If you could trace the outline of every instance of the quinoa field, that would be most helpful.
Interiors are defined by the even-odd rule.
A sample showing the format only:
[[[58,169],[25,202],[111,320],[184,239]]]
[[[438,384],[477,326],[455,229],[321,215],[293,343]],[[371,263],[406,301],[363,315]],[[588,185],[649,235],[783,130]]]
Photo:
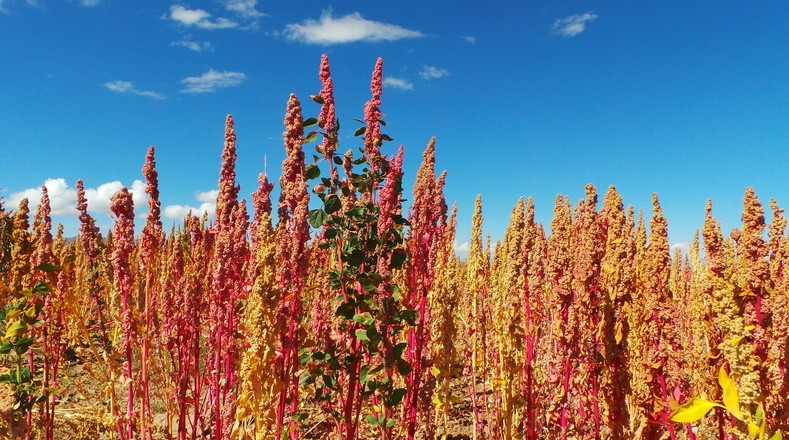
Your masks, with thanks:
[[[435,169],[436,155],[447,154],[433,138],[422,151],[395,146],[387,132],[382,107],[383,60],[376,62],[362,119],[339,128],[328,56],[322,56],[314,96],[291,96],[284,106],[284,163],[259,176],[258,188],[241,188],[236,181],[236,134],[232,115],[224,120],[224,145],[217,149],[218,191],[215,217],[188,215],[172,230],[163,229],[155,147],[139,153],[148,201],[146,217],[135,216],[131,193],[126,187],[112,197],[113,228],[102,232],[89,213],[82,181],[76,182],[79,235],[68,238],[52,221],[47,188],[33,213],[26,198],[17,206],[0,205],[0,437],[19,439],[217,440],[306,439],[597,439],[778,440],[789,430],[789,241],[783,209],[774,200],[762,201],[752,188],[743,188],[741,227],[722,231],[711,200],[688,252],[671,252],[665,217],[656,193],[649,212],[634,211],[614,188],[577,188],[582,198],[574,205],[566,195],[557,196],[550,225],[535,221],[535,205],[529,196],[515,201],[511,213],[486,213],[483,195],[475,198],[469,254],[462,259],[454,251],[458,214],[442,190],[453,173]],[[482,236],[484,216],[511,215],[504,237]],[[403,188],[403,157],[422,154],[413,188]]]

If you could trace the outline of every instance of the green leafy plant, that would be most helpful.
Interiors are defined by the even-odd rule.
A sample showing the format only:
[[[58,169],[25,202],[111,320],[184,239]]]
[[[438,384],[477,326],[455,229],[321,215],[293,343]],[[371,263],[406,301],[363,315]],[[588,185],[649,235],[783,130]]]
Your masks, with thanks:
[[[29,358],[28,353],[36,342],[35,329],[40,328],[43,324],[39,317],[44,304],[44,297],[51,293],[50,288],[45,282],[38,280],[31,289],[22,291],[8,291],[9,299],[0,316],[0,323],[5,327],[5,333],[0,340],[0,355],[10,356],[12,365],[8,373],[0,375],[0,382],[13,386],[16,397],[16,401],[12,409],[16,412],[26,415],[39,403],[46,401],[48,397],[48,390],[42,390],[41,381],[35,378],[30,365],[25,365],[25,357]],[[35,268],[45,272],[55,272],[60,270],[59,266],[44,264]],[[6,286],[2,286],[2,290],[8,290]]]
[[[329,281],[335,314],[331,324],[336,340],[302,348],[299,359],[304,368],[300,385],[312,388],[314,399],[334,424],[337,434],[344,439],[357,439],[360,429],[359,423],[362,419],[379,430],[383,439],[391,438],[393,426],[397,425],[395,408],[403,402],[407,391],[396,378],[409,374],[412,366],[403,358],[407,344],[402,342],[404,331],[415,324],[416,312],[403,306],[400,288],[393,280],[392,272],[401,270],[406,259],[404,228],[409,222],[400,214],[402,153],[390,158],[369,153],[391,138],[385,135],[367,141],[360,158],[334,155],[338,137],[339,123],[328,121],[324,123],[312,118],[305,121],[305,126],[317,125],[319,129],[306,135],[305,142],[314,142],[321,133],[325,142],[316,148],[324,157],[329,170],[329,177],[322,177],[318,158],[304,170],[306,179],[320,181],[312,189],[320,200],[320,206],[309,213],[311,227],[322,230],[316,246],[332,256],[323,269]],[[346,176],[341,178],[334,165],[345,168]],[[370,129],[369,124],[356,131],[358,137]],[[315,102],[326,105],[323,98],[314,97]]]

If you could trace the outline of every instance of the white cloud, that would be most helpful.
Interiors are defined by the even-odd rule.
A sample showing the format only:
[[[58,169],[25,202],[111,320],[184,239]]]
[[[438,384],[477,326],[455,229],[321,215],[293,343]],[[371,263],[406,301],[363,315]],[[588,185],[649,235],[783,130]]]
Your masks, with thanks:
[[[96,189],[88,188],[85,189],[85,194],[90,212],[110,214],[111,197],[125,186],[119,181],[114,181],[99,185]],[[148,199],[145,189],[145,184],[140,180],[134,180],[129,190],[132,194],[132,198],[136,210],[144,209]]]
[[[246,19],[257,19],[266,15],[256,9],[257,0],[225,0],[224,2],[226,10],[233,12]]]
[[[128,81],[124,81],[118,80],[119,81],[108,82],[103,84],[104,87],[113,92],[121,94],[126,93],[147,97],[155,99],[163,99],[166,97],[159,93],[151,91],[140,90],[134,87],[133,83]]]
[[[467,258],[470,248],[470,243],[468,242],[459,243],[455,240],[453,247],[456,254],[459,258],[463,259]]]
[[[419,74],[423,79],[436,79],[444,77],[449,75],[450,73],[448,70],[439,68],[434,66],[423,66],[423,67]]]
[[[195,199],[201,203],[198,208],[186,205],[169,205],[163,208],[162,213],[165,218],[173,220],[182,220],[190,211],[193,215],[200,216],[207,212],[210,218],[215,215],[216,207],[216,200],[218,196],[218,190],[195,193]]]
[[[102,0],[79,0],[79,3],[84,6],[89,7],[91,7],[96,6],[100,4]]]
[[[241,72],[231,72],[227,71],[221,72],[211,69],[209,71],[197,77],[188,77],[180,81],[187,86],[180,92],[187,93],[210,93],[215,91],[220,88],[237,87],[246,79],[246,75]]]
[[[47,189],[50,200],[50,204],[53,216],[77,216],[78,212],[76,206],[77,190],[69,186],[64,178],[51,178],[45,180],[44,185]],[[85,193],[88,204],[88,210],[95,214],[110,214],[110,198],[124,187],[119,180],[102,184],[95,188],[86,188]],[[36,188],[31,188],[10,194],[5,205],[7,209],[16,210],[22,198],[28,198],[31,213],[34,213],[40,203],[42,192],[40,187]],[[146,209],[148,196],[145,192],[145,183],[140,180],[135,180],[130,189],[132,193],[134,204],[137,210]]]
[[[191,50],[196,52],[200,52],[214,49],[211,43],[207,41],[200,42],[184,39],[185,40],[175,41],[171,42],[171,46],[184,47]]]
[[[226,29],[238,27],[238,23],[230,19],[221,17],[214,20],[211,19],[211,14],[204,10],[200,9],[189,9],[181,5],[174,4],[170,6],[170,13],[162,16],[162,18],[171,20],[181,25],[188,27],[193,26],[202,29],[212,30],[215,29]]]
[[[679,242],[671,245],[672,255],[673,257],[673,252],[675,252],[678,248],[682,253],[684,255],[685,255],[689,252],[690,248],[690,243],[684,242]]]
[[[389,87],[402,90],[413,90],[414,88],[412,83],[404,79],[393,77],[385,77],[383,80],[384,87]]]
[[[45,179],[44,186],[47,188],[52,214],[58,216],[76,215],[77,212],[75,204],[76,200],[76,190],[69,187],[64,178],[50,179]],[[16,210],[20,202],[23,198],[27,198],[31,212],[34,213],[40,203],[42,192],[41,188],[37,187],[10,194],[6,206],[8,208]]]
[[[597,17],[597,15],[591,12],[587,12],[587,13],[569,16],[564,18],[558,19],[553,23],[552,31],[556,34],[566,37],[573,37],[585,31],[587,23],[594,21]]]
[[[463,36],[462,38],[467,42],[471,44],[475,44],[477,40],[477,37],[475,36]]]
[[[287,24],[284,32],[286,37],[292,41],[297,41],[309,44],[317,44],[326,45],[357,42],[369,42],[392,41],[409,38],[418,38],[424,36],[421,32],[404,28],[396,25],[365,19],[357,12],[340,17],[334,17],[331,10],[324,10],[319,20],[309,19],[300,24]]]

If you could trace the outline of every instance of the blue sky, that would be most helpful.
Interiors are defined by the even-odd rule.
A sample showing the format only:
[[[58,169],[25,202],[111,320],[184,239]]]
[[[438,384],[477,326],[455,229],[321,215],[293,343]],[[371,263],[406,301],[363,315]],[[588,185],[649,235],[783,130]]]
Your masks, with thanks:
[[[345,149],[360,146],[352,135],[369,94],[370,75],[377,56],[383,57],[386,83],[382,109],[386,116],[391,154],[400,143],[406,147],[406,186],[409,190],[428,138],[437,136],[438,168],[448,170],[447,199],[460,205],[459,246],[468,240],[474,197],[483,194],[486,232],[501,238],[518,196],[533,196],[539,220],[549,224],[556,194],[580,200],[586,183],[594,183],[602,196],[609,185],[616,185],[627,203],[649,211],[651,193],[658,192],[668,220],[672,244],[685,243],[702,224],[706,199],[713,199],[714,211],[726,230],[738,226],[745,186],[753,186],[766,207],[771,197],[789,207],[785,171],[789,156],[789,3],[784,1],[728,2],[539,1],[465,2],[270,2],[250,0],[206,0],[183,2],[112,0],[0,0],[0,188],[10,210],[22,196],[38,197],[36,188],[47,182],[59,221],[75,232],[75,180],[84,179],[93,213],[105,227],[111,225],[106,199],[122,185],[140,189],[141,169],[148,145],[156,146],[162,205],[173,220],[181,217],[189,207],[210,209],[218,176],[225,114],[234,114],[240,159],[237,172],[243,195],[253,192],[266,158],[269,174],[278,179],[283,152],[281,136],[286,100],[292,91],[301,98],[306,116],[316,115],[319,107],[307,98],[321,89],[317,74],[322,52],[330,56]]]

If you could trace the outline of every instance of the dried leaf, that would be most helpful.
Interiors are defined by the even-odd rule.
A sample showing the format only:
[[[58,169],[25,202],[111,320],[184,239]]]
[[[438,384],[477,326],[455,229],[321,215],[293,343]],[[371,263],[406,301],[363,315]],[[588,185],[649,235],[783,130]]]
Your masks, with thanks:
[[[726,408],[734,417],[741,421],[744,421],[744,417],[740,409],[738,394],[737,393],[736,382],[730,378],[722,366],[719,371],[718,380],[723,392],[723,401]]]
[[[690,400],[676,409],[670,416],[670,420],[674,422],[685,423],[689,423],[697,421],[704,417],[713,407],[723,407],[723,405],[718,404],[718,403],[699,398],[691,398]]]

